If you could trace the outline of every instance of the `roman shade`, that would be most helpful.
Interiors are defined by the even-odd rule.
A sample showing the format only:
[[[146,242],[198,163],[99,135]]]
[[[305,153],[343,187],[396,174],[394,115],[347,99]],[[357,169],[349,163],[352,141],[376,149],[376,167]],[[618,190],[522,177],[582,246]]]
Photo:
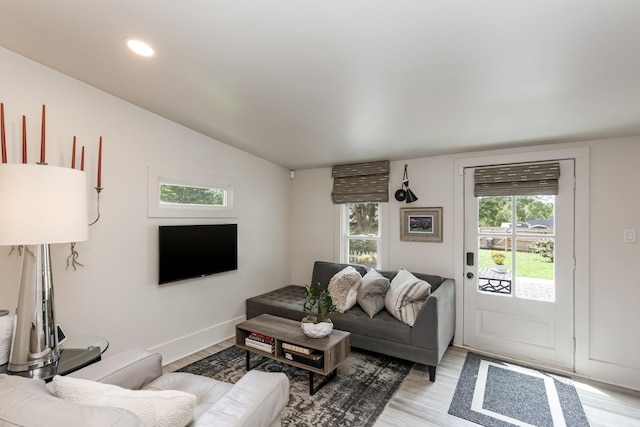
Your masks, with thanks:
[[[332,175],[334,182],[332,194],[333,204],[356,203],[363,203],[388,202],[388,192],[389,174],[390,166],[389,161],[381,161],[377,162],[373,162],[333,166]]]
[[[498,166],[499,167],[476,168],[474,177],[475,181],[474,194],[477,197],[523,195],[558,195],[558,181],[560,174],[560,167],[559,162],[553,162],[551,163],[519,164]]]

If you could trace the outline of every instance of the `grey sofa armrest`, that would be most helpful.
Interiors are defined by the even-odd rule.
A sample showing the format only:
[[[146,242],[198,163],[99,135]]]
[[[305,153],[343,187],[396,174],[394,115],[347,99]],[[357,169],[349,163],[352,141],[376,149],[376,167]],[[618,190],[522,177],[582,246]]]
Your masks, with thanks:
[[[162,375],[162,358],[160,354],[151,352],[143,348],[134,348],[118,353],[104,356],[101,360],[72,373],[68,376],[96,381],[107,384],[116,385],[128,389],[136,390],[141,388],[148,383]]]
[[[427,299],[423,307],[418,314],[413,326],[412,337],[412,344],[419,347],[434,349],[438,358],[433,362],[434,367],[441,359],[449,345],[453,337],[455,329],[455,283],[453,279],[445,279],[440,285]]]

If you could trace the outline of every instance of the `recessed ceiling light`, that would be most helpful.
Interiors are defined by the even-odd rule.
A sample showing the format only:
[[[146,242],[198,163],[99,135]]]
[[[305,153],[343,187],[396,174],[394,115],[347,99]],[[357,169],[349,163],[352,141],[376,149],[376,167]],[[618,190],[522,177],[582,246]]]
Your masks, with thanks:
[[[127,39],[127,46],[134,52],[142,56],[149,57],[154,55],[154,51],[152,47],[145,42],[137,39]]]

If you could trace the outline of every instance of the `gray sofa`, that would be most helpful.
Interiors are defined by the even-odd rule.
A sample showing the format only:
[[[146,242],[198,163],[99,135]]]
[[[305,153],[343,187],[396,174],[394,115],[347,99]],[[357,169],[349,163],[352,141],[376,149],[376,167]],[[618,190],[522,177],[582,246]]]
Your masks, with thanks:
[[[330,316],[335,328],[351,332],[352,347],[363,349],[427,365],[429,368],[430,380],[435,381],[436,368],[453,338],[455,326],[455,308],[454,281],[440,276],[411,272],[417,277],[431,284],[431,293],[417,317],[412,327],[398,320],[384,309],[372,318],[357,305],[344,313],[333,312]],[[305,300],[304,286],[290,285],[265,294],[250,298],[246,302],[246,315],[248,319],[264,314],[269,314],[300,321],[305,315],[303,304]],[[367,273],[367,267],[360,265],[315,261],[311,283],[326,287],[333,276],[348,265],[352,266],[363,275]],[[379,273],[392,280],[398,271],[383,271]]]
[[[101,361],[69,374],[72,377],[115,385],[132,390],[179,390],[197,396],[194,416],[188,426],[240,426],[273,427],[281,425],[280,411],[287,405],[289,397],[289,381],[285,374],[248,371],[235,385],[188,373],[170,373],[162,375],[161,355],[138,348],[103,357]],[[129,410],[110,406],[97,406],[59,398],[53,392],[52,383],[46,384],[41,380],[5,374],[0,374],[0,426],[45,427],[75,426],[96,427],[127,427],[148,425],[143,419]]]

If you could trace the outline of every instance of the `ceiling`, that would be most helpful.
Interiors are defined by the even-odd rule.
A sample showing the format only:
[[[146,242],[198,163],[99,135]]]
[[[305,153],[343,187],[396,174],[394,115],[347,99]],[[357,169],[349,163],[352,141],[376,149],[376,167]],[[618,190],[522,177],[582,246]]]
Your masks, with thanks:
[[[8,49],[213,138],[293,170],[372,160],[402,159],[494,148],[640,134],[640,1],[634,0],[193,0],[183,2],[163,0],[0,0],[0,44]],[[126,38],[140,37],[155,47],[156,55],[150,59],[136,56],[125,47]]]

